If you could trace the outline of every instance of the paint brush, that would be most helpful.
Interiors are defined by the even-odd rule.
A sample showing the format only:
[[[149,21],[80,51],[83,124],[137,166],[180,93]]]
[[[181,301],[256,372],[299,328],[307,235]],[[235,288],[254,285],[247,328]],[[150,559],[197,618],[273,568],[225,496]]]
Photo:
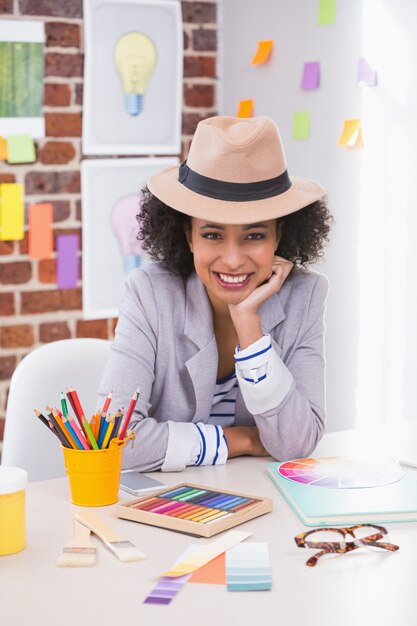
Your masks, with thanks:
[[[147,558],[145,554],[133,545],[130,541],[126,540],[116,532],[105,524],[103,520],[94,514],[88,511],[84,511],[76,514],[76,520],[80,522],[88,528],[98,537],[102,540],[106,547],[110,550],[123,562],[142,560]]]
[[[95,559],[96,549],[92,543],[90,537],[90,529],[79,522],[75,520],[75,532],[71,540],[67,545],[63,547],[62,551],[57,560],[57,566],[62,567],[86,567],[94,565]]]

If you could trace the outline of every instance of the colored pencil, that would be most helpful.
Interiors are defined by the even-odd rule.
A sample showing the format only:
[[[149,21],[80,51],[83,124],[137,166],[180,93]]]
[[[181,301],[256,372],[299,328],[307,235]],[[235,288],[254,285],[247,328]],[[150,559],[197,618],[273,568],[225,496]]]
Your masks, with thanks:
[[[72,436],[69,431],[64,424],[61,417],[58,412],[55,408],[52,408],[51,411],[53,416],[59,427],[65,436],[73,449],[78,449],[78,447]]]
[[[114,438],[118,436],[118,433],[122,419],[122,412],[120,409],[115,415],[115,421],[113,429],[109,439],[109,443]]]
[[[47,415],[50,421],[54,428],[54,430],[64,447],[72,448],[72,446],[67,438],[63,432],[62,432],[51,411],[47,406]]]
[[[63,392],[61,392],[61,404],[63,416],[66,417],[68,416],[68,412],[67,403]]]
[[[127,428],[131,418],[139,396],[140,392],[140,388],[138,388],[134,393],[131,399],[125,418],[119,437],[120,440],[124,439],[126,435]]]
[[[105,436],[101,447],[102,449],[106,449],[108,446],[111,434],[114,428],[115,420],[114,415],[110,420],[109,424],[108,424]]]
[[[99,423],[97,430],[97,440],[101,440],[100,439],[102,436],[103,428],[107,427],[106,426],[106,413],[101,412]]]
[[[83,449],[83,447],[81,443],[68,418],[69,417],[62,416],[62,421],[64,425],[67,429],[71,435],[78,449]]]
[[[67,418],[70,424],[78,438],[80,442],[83,449],[87,450],[91,449],[84,435],[82,430],[80,429],[75,420],[69,413],[67,417]]]
[[[43,414],[38,411],[38,410],[34,409],[35,415],[39,418],[42,423],[46,425],[46,426],[61,442],[62,444],[62,441],[58,435],[54,426]]]
[[[111,402],[112,396],[112,391],[111,391],[106,398],[105,402],[101,411],[101,413],[107,413],[108,410]]]
[[[97,442],[97,425],[99,422],[100,417],[98,413],[94,413],[90,421],[90,425],[93,435]]]
[[[65,392],[70,402],[84,432],[93,449],[97,450],[99,449],[95,438],[92,432],[89,424],[86,418],[80,402],[76,391],[74,387],[70,387],[69,391]]]
[[[100,430],[100,434],[98,440],[98,445],[101,450],[103,446],[103,442],[107,432],[111,417],[109,412],[106,417],[103,427]]]

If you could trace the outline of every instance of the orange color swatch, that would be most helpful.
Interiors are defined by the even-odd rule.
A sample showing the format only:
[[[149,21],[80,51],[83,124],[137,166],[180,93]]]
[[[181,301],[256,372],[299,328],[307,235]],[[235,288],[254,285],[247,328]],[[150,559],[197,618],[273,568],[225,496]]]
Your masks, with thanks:
[[[363,141],[363,136],[361,126],[361,119],[350,119],[344,121],[344,126],[341,134],[338,141],[338,146],[344,146],[344,147],[361,149],[364,146]]]
[[[28,219],[29,230],[28,234],[29,246],[29,257],[37,259],[44,259],[52,257],[53,247],[53,232],[52,228],[53,216],[53,207],[49,202],[44,204],[29,204]]]
[[[8,156],[7,143],[6,139],[1,136],[0,137],[0,160],[7,160]]]
[[[226,581],[225,553],[222,553],[211,561],[194,572],[190,577],[189,582],[194,583],[216,584],[225,585]]]
[[[238,107],[237,117],[246,118],[253,117],[254,111],[254,101],[252,100],[241,100],[239,103],[239,109]]]
[[[269,58],[271,54],[274,42],[271,40],[266,41],[258,41],[258,48],[252,60],[252,65],[259,65],[265,63]]]

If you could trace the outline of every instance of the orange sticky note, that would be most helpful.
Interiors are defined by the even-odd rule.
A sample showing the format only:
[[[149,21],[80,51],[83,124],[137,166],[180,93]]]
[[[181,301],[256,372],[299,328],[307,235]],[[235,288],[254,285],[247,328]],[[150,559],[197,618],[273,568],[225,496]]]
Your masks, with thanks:
[[[29,250],[29,257],[37,259],[45,259],[51,257],[53,250],[53,232],[52,228],[53,218],[53,206],[49,203],[43,204],[30,204],[28,211],[28,222],[29,230],[28,234]]]
[[[258,41],[258,48],[252,60],[252,64],[255,65],[263,64],[267,61],[271,54],[274,42],[270,40],[265,41]]]
[[[226,584],[226,577],[225,554],[224,552],[217,557],[194,572],[191,576],[188,582],[195,583],[217,584],[224,585]]]
[[[7,143],[6,139],[1,136],[0,137],[0,160],[7,160],[8,156]]]
[[[352,119],[348,120],[345,120],[343,129],[338,141],[337,145],[340,146],[359,148],[363,148],[363,138],[360,119]]]
[[[238,107],[237,117],[247,118],[252,117],[253,117],[254,111],[254,101],[252,100],[241,100],[239,103],[239,109]]]

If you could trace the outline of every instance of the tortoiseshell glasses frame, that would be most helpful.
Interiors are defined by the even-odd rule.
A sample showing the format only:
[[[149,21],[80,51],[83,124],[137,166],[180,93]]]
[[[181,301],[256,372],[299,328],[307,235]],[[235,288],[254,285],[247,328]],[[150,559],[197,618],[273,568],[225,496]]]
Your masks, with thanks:
[[[320,557],[327,554],[334,553],[343,554],[362,547],[367,547],[371,549],[386,550],[390,552],[394,552],[398,550],[400,546],[380,540],[386,538],[387,532],[386,528],[382,526],[371,524],[359,524],[351,527],[323,527],[310,530],[299,534],[294,538],[298,547],[318,549],[320,551],[312,556],[306,561],[306,565],[312,567],[316,565]],[[318,541],[314,541],[314,535],[322,534],[324,532],[332,532],[340,535],[341,540],[337,542],[332,541],[328,542]],[[355,531],[369,528],[370,535],[357,537]],[[350,536],[354,539],[351,541],[346,541],[346,536]]]

